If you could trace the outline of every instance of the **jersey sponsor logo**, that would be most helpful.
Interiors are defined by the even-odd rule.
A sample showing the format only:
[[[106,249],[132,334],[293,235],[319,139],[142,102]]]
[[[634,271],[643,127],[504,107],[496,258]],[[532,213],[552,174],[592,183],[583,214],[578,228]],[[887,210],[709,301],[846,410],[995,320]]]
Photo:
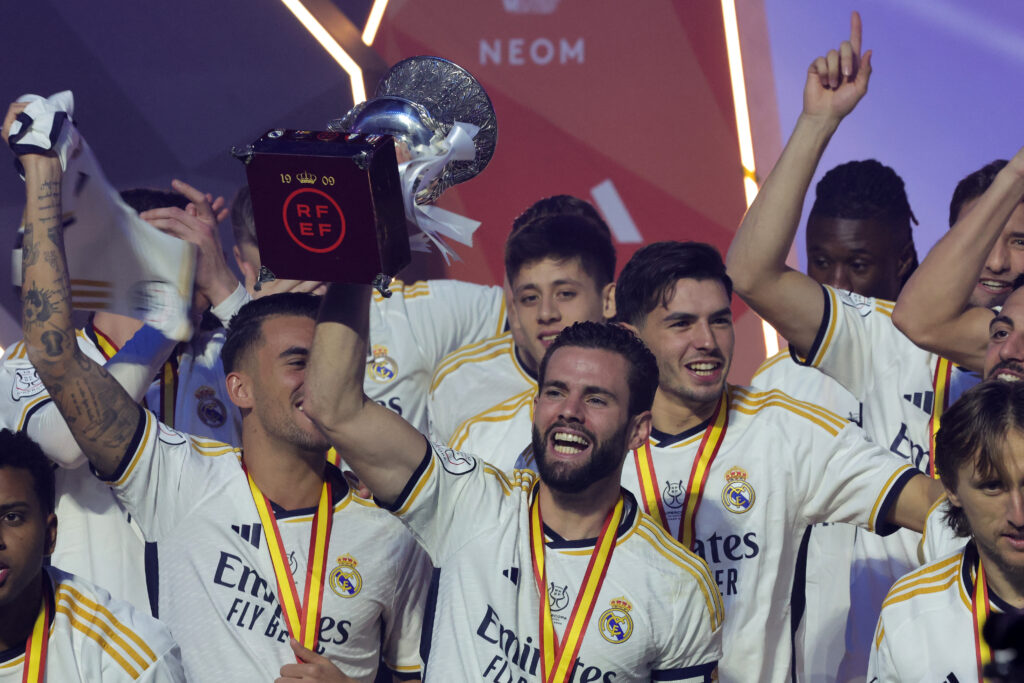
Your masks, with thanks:
[[[288,643],[290,635],[274,590],[263,577],[240,556],[222,551],[213,576],[213,583],[231,591],[236,595],[228,607],[222,607],[225,621],[242,630],[255,632],[284,644]],[[351,620],[339,619],[321,613],[316,651],[320,654],[326,653],[325,644],[342,645],[349,640],[352,624]],[[222,605],[218,598],[214,603]]]
[[[259,523],[251,524],[231,525],[231,529],[242,538],[258,549],[260,548],[262,535],[262,525]]]
[[[398,371],[398,365],[388,354],[388,349],[382,345],[374,345],[372,348],[372,359],[367,363],[366,372],[367,376],[376,383],[385,384],[389,383],[397,377]]]
[[[35,368],[30,367],[28,368],[19,368],[15,369],[14,383],[12,387],[12,398],[16,401],[28,397],[34,396],[44,391],[44,386]]]
[[[727,481],[722,493],[722,504],[728,510],[736,514],[742,514],[750,510],[755,500],[755,493],[753,488],[746,480],[748,475],[742,468],[733,466],[724,474]]]
[[[465,474],[470,472],[476,467],[476,460],[472,456],[443,445],[437,442],[433,442],[434,449],[439,457],[441,463],[445,470],[452,474],[459,475]]]
[[[909,436],[909,429],[907,425],[901,422],[899,431],[893,441],[889,448],[890,451],[911,462],[917,469],[923,472],[927,472],[929,461],[929,451],[921,446],[913,442]]]
[[[685,482],[682,480],[668,481],[664,487],[662,493],[662,500],[665,506],[675,509],[681,508],[685,499]]]
[[[703,539],[694,539],[692,550],[708,563],[711,572],[723,596],[738,594],[738,568],[734,566],[719,568],[712,566],[725,562],[735,562],[756,558],[760,551],[755,531],[741,535],[733,534],[722,536],[715,531],[710,537]]]
[[[925,392],[916,392],[903,395],[903,399],[920,409],[930,416],[932,413],[934,398],[934,391],[927,391]]]
[[[527,635],[522,640],[515,631],[502,625],[497,611],[491,606],[487,604],[487,610],[475,633],[483,642],[477,646],[483,648],[497,647],[498,652],[492,656],[481,674],[481,680],[491,683],[525,683],[529,680],[537,680],[540,673],[540,651],[532,635]],[[596,666],[589,666],[578,656],[574,661],[567,680],[577,682],[609,683],[618,679],[619,671],[605,671]]]
[[[376,400],[377,403],[383,407],[388,408],[397,414],[401,416],[403,412],[399,396],[393,396],[386,401],[382,400]]]
[[[855,308],[862,317],[869,315],[872,309],[872,299],[859,294],[838,289],[837,293],[841,302],[845,305]]]
[[[633,630],[633,623],[630,613],[632,609],[632,604],[622,596],[611,600],[611,607],[602,613],[598,622],[599,631],[605,640],[613,644],[619,644],[628,640]]]
[[[363,584],[362,577],[356,568],[358,564],[357,560],[349,554],[337,558],[338,565],[329,573],[329,584],[333,592],[343,598],[351,598],[359,593]]]
[[[566,585],[560,586],[551,581],[548,592],[549,603],[552,611],[557,612],[562,610],[569,605],[568,586]]]
[[[216,391],[210,386],[203,385],[195,391],[195,396],[197,400],[197,414],[200,420],[206,425],[212,428],[218,428],[224,425],[227,419],[227,410],[223,402],[218,399],[216,395]]]

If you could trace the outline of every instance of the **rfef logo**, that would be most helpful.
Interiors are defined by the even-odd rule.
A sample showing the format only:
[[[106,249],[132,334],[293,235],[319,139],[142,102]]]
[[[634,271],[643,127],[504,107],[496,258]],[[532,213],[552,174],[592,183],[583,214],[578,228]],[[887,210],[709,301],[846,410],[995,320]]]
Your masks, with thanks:
[[[327,253],[337,248],[345,238],[346,224],[344,214],[334,199],[321,190],[313,188],[300,188],[291,193],[283,204],[283,219],[285,227],[292,240],[302,248],[313,253]]]

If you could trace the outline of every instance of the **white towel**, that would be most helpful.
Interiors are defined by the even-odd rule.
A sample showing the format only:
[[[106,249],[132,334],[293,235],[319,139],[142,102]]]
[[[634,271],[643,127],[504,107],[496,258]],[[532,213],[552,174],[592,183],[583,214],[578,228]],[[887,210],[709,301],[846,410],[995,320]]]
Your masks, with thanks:
[[[15,153],[53,150],[57,155],[64,171],[62,202],[65,244],[74,308],[86,310],[102,310],[133,317],[145,322],[172,339],[185,340],[191,336],[192,324],[189,316],[196,258],[195,245],[163,233],[141,219],[135,211],[124,203],[105,177],[95,157],[73,123],[73,97],[71,91],[64,91],[47,98],[27,94],[17,101],[30,103],[12,125],[9,143]]]

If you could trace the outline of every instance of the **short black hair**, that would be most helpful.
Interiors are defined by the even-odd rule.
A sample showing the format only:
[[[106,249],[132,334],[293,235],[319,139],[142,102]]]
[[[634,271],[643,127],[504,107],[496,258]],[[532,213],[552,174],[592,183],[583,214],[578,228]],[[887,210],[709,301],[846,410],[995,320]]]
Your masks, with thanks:
[[[708,244],[690,241],[663,241],[647,245],[638,250],[624,267],[617,282],[615,291],[617,319],[638,327],[642,325],[646,316],[658,306],[666,304],[674,292],[676,283],[681,279],[716,280],[721,283],[730,299],[732,295],[732,283],[720,254],[716,248]]]
[[[966,392],[942,416],[940,428],[936,435],[935,466],[945,487],[951,491],[957,491],[959,467],[974,460],[976,472],[983,478],[1007,479],[1005,460],[1007,456],[1006,438],[1013,431],[1024,432],[1024,383],[1011,382],[990,379],[976,385]],[[962,508],[951,505],[946,515],[946,521],[958,536],[966,537],[971,535],[969,523]]]
[[[584,321],[576,323],[564,329],[547,350],[538,369],[538,387],[543,387],[549,360],[557,349],[567,347],[607,350],[618,354],[625,358],[629,367],[627,381],[630,391],[628,410],[630,418],[651,409],[659,381],[657,361],[651,351],[633,332],[617,324]]]
[[[185,209],[189,203],[188,198],[178,192],[148,188],[135,188],[120,192],[121,199],[138,213],[154,209],[172,207]]]
[[[225,341],[221,351],[222,362],[226,373],[232,372],[237,368],[241,357],[249,353],[262,339],[262,323],[269,318],[286,315],[308,317],[316,321],[320,303],[320,297],[306,293],[289,292],[265,296],[251,301],[243,306],[232,318],[229,324]]]
[[[5,428],[0,431],[0,469],[7,468],[27,470],[32,478],[34,491],[46,514],[54,513],[55,508],[55,478],[51,461],[47,458],[38,444],[22,431],[14,432]]]
[[[509,281],[513,283],[523,265],[548,258],[563,260],[578,258],[583,269],[600,289],[614,280],[616,256],[610,230],[594,208],[585,201],[566,195],[559,195],[538,201],[517,218],[505,246],[505,268]]]
[[[250,244],[257,245],[253,208],[250,189],[248,185],[242,185],[235,194],[231,205],[230,214],[233,236],[237,245]]]
[[[969,174],[959,181],[953,193],[950,204],[949,217],[949,226],[952,227],[958,219],[964,204],[979,197],[989,188],[996,176],[1009,162],[1004,159],[997,159],[987,164],[981,168]]]
[[[816,185],[816,197],[810,213],[829,217],[859,220],[882,220],[905,231],[906,238],[911,237],[911,223],[917,224],[917,220],[910,206],[903,179],[891,168],[874,159],[849,161],[828,171]]]

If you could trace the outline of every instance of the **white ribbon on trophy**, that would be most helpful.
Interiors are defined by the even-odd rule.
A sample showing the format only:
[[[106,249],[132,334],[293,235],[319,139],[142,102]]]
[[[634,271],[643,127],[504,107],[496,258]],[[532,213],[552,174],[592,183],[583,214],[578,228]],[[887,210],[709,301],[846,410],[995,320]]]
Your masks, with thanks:
[[[417,204],[416,196],[422,188],[427,188],[439,176],[450,161],[469,161],[474,159],[476,152],[473,140],[480,128],[466,122],[455,122],[445,138],[427,145],[419,145],[410,149],[413,160],[399,164],[406,217],[420,229],[422,234],[410,236],[410,247],[415,251],[428,252],[432,242],[450,265],[452,259],[461,260],[455,251],[446,244],[443,238],[447,238],[467,246],[472,246],[472,234],[480,226],[480,222],[433,205]]]

